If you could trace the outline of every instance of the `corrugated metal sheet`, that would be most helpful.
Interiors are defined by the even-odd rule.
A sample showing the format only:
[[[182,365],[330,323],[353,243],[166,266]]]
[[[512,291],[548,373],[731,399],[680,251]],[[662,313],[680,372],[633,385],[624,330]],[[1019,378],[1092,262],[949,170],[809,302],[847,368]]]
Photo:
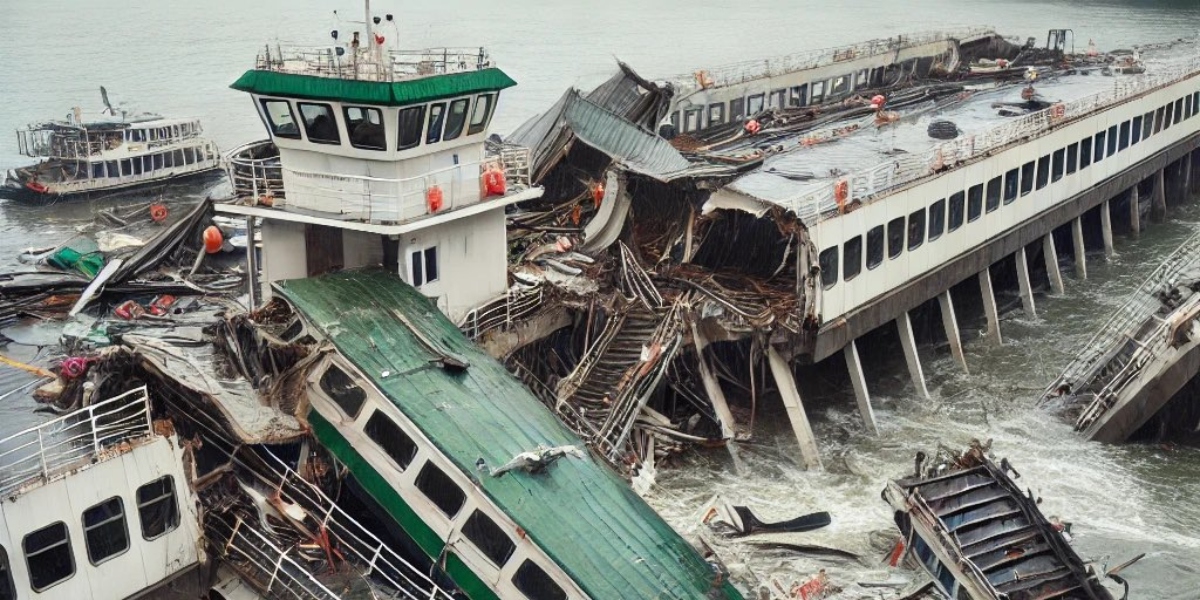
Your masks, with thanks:
[[[714,573],[700,555],[614,473],[591,456],[561,458],[543,475],[513,472],[498,478],[481,473],[475,463],[481,457],[491,469],[504,464],[517,454],[542,446],[585,445],[500,364],[467,339],[428,299],[394,275],[380,271],[353,271],[277,284],[277,290],[385,393],[450,458],[594,598],[739,598],[737,591],[728,582],[713,590]],[[420,340],[421,336],[471,363],[465,372],[456,374],[430,365],[435,356]],[[397,311],[421,333],[419,337],[396,315]]]
[[[515,81],[497,67],[480,70],[427,77],[399,82],[376,82],[341,79],[259,70],[246,71],[230,88],[256,94],[308,99],[315,99],[392,106],[411,104],[483,91],[502,90],[516,85]]]

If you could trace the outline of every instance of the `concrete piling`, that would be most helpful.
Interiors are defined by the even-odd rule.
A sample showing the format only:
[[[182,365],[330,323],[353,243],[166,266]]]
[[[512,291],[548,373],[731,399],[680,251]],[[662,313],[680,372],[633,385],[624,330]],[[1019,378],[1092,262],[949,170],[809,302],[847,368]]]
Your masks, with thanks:
[[[978,275],[987,323],[986,339],[994,345],[1002,345],[1002,336],[999,325],[997,305],[990,276],[990,269],[984,268]]]
[[[767,347],[768,363],[800,447],[802,462],[807,470],[821,470],[822,466],[817,445],[790,367],[787,362],[772,345]]]
[[[963,350],[961,338],[951,296],[950,290],[947,290],[938,296],[944,329],[951,349],[952,354],[962,367],[965,373],[969,374],[969,369],[966,362]]]
[[[878,431],[870,399],[865,376],[857,350],[856,341],[852,340],[843,350],[856,399],[866,430],[873,435],[877,435]]]
[[[1055,294],[1061,295],[1065,293],[1065,288],[1059,267],[1057,252],[1052,232],[1046,234],[1043,239],[1043,252],[1045,260],[1047,273],[1052,292]]]
[[[1022,306],[1028,318],[1036,318],[1036,308],[1032,292],[1026,252],[1026,248],[1022,246],[1015,254],[1015,260],[1018,279],[1019,290]]]
[[[1082,215],[1072,221],[1072,233],[1074,249],[1075,269],[1076,277],[1082,280],[1087,279],[1086,253],[1085,242],[1083,232]]]
[[[915,388],[918,396],[926,399],[930,398],[925,382],[914,336],[909,311],[903,311],[896,321],[906,362]]]

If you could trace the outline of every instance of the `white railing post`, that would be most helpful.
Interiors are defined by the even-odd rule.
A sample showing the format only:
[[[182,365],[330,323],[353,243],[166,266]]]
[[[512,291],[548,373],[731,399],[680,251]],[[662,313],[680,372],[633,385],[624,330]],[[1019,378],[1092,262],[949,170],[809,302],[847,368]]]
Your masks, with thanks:
[[[99,456],[101,451],[100,444],[100,437],[97,430],[99,425],[96,420],[96,416],[94,406],[88,407],[89,417],[90,433],[91,433],[93,449],[97,457]]]
[[[43,480],[49,480],[49,470],[46,462],[44,441],[41,427],[36,430],[39,452],[39,462],[41,469],[41,473]]]

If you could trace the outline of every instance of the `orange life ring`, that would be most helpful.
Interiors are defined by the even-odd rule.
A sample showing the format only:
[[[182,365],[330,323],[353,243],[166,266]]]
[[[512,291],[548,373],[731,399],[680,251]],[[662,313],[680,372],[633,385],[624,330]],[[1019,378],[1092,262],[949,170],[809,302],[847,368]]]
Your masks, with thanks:
[[[442,189],[438,185],[434,185],[426,190],[426,199],[428,211],[431,213],[436,213],[442,209],[444,201],[444,197]]]
[[[501,196],[506,193],[506,181],[504,173],[498,168],[494,166],[488,169],[483,173],[482,178],[484,188],[486,196],[500,195]]]
[[[164,222],[168,216],[168,211],[166,206],[161,203],[152,203],[149,208],[150,216],[153,222],[158,223]]]
[[[203,232],[203,236],[204,250],[211,255],[221,250],[224,241],[223,236],[219,228],[215,226],[208,226]]]
[[[843,212],[848,198],[849,189],[848,182],[844,179],[837,181],[834,187],[834,196],[838,206],[839,212]]]
[[[1051,108],[1051,117],[1058,119],[1065,117],[1065,106],[1059,102],[1058,104],[1054,104]]]
[[[747,122],[745,126],[745,130],[751,135],[756,135],[761,129],[761,125],[756,119],[752,119]]]
[[[49,190],[48,186],[36,181],[30,181],[25,184],[28,189],[36,193],[41,194],[46,194]]]

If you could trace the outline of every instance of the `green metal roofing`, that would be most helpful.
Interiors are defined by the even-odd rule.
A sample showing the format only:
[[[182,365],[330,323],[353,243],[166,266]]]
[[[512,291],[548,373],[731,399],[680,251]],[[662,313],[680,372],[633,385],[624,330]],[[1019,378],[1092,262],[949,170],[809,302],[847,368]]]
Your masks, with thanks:
[[[419,103],[484,91],[497,91],[516,85],[515,81],[497,67],[473,71],[433,76],[395,82],[377,82],[314,76],[261,70],[249,70],[231,85],[232,89],[263,95],[377,105],[395,106]]]
[[[316,328],[331,340],[339,352],[369,377],[429,438],[593,598],[741,598],[728,581],[713,589],[715,574],[698,553],[608,467],[589,454],[582,458],[567,456],[555,462],[545,473],[534,475],[520,470],[494,478],[476,469],[476,461],[482,457],[490,468],[499,467],[518,454],[539,446],[584,445],[502,365],[469,340],[426,297],[391,273],[368,269],[276,283],[276,289]],[[397,314],[444,352],[466,360],[470,366],[459,374],[430,365],[435,356]]]

